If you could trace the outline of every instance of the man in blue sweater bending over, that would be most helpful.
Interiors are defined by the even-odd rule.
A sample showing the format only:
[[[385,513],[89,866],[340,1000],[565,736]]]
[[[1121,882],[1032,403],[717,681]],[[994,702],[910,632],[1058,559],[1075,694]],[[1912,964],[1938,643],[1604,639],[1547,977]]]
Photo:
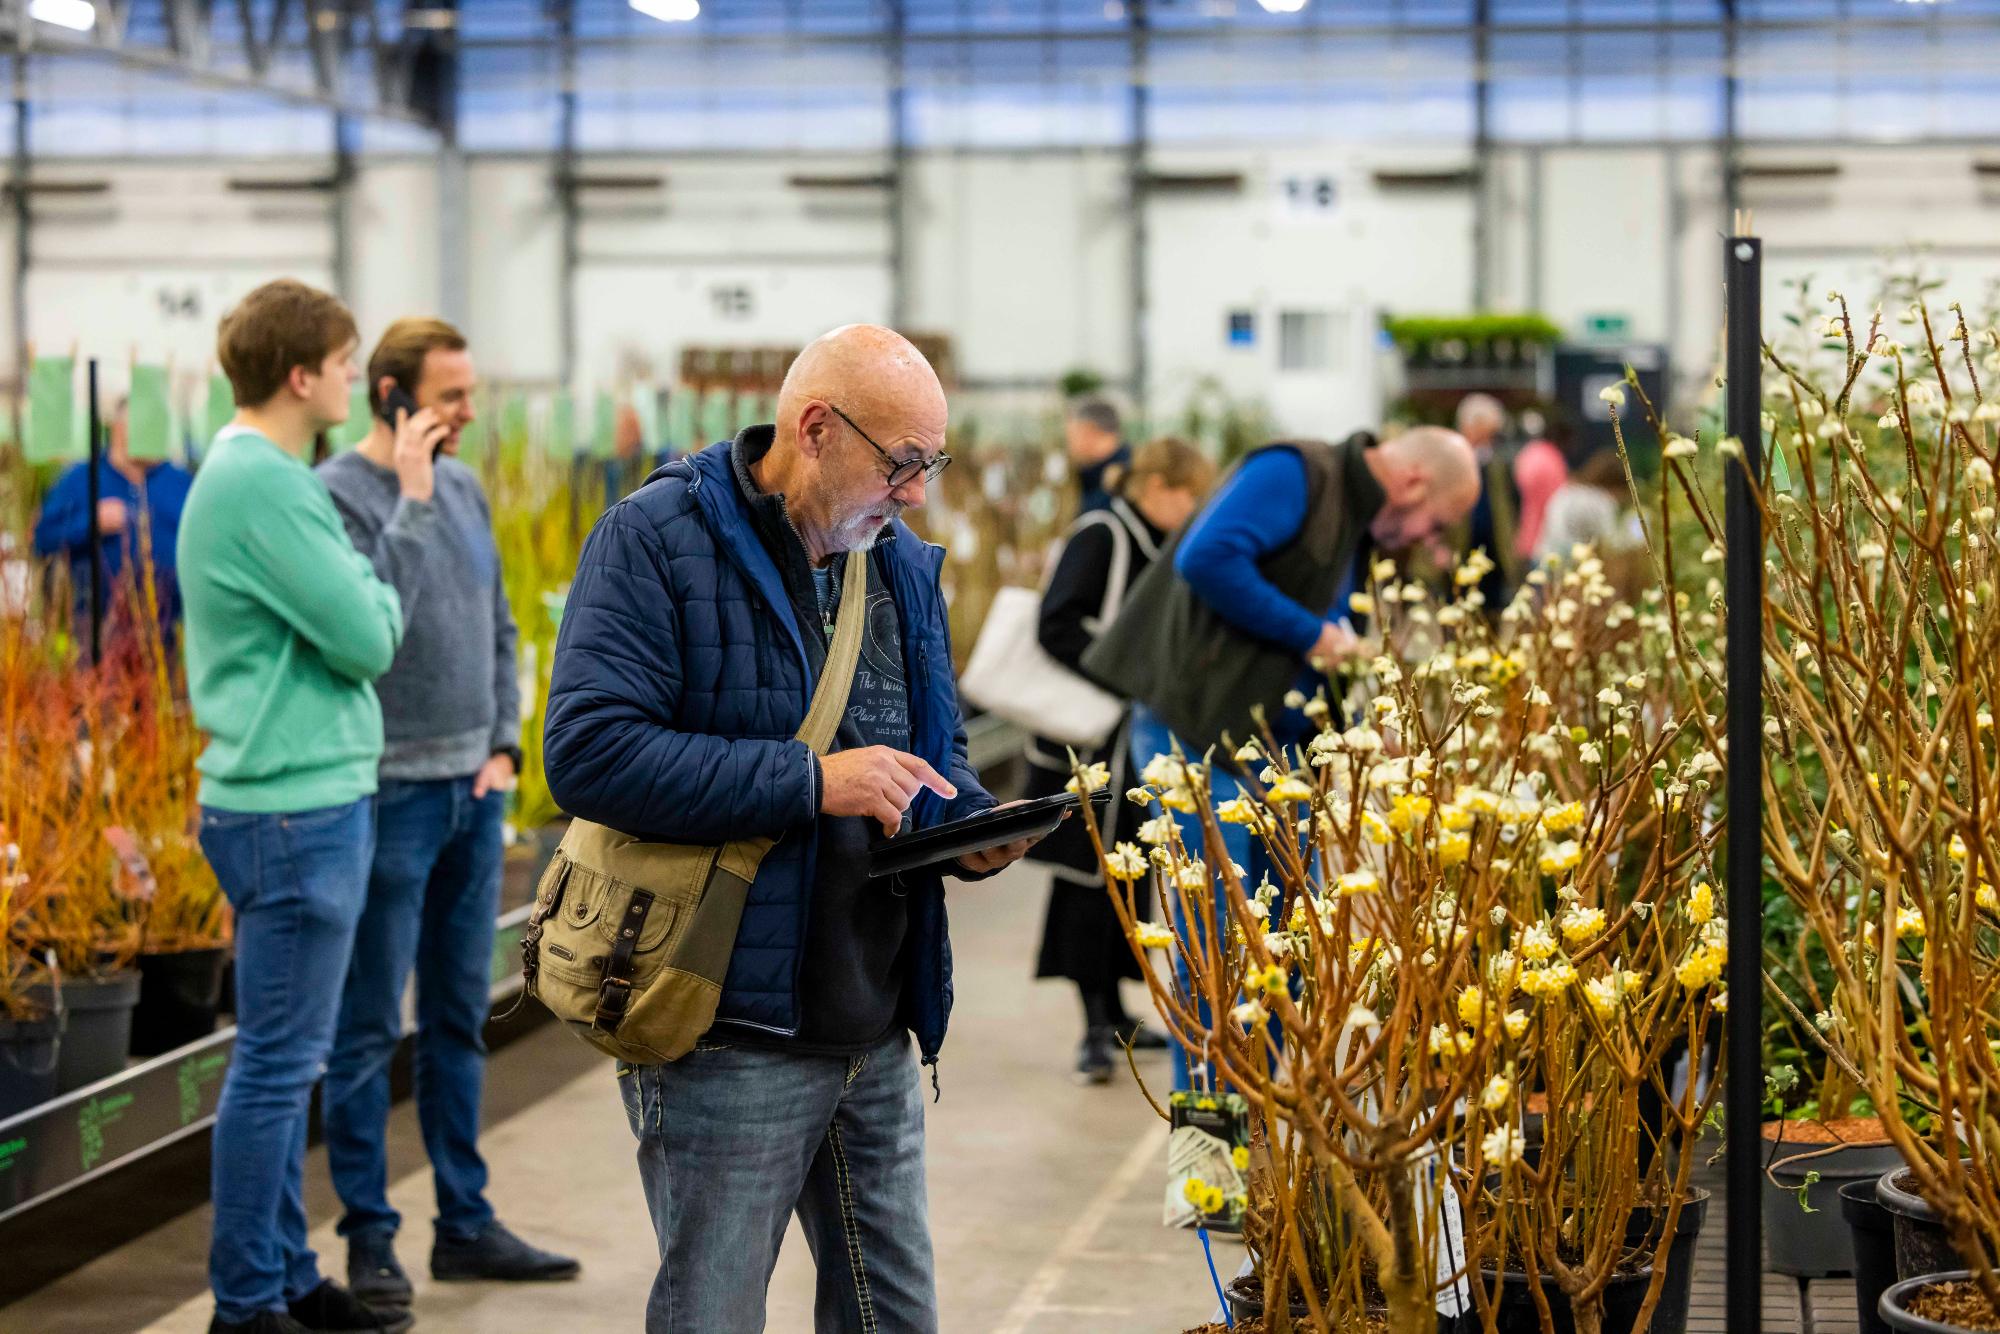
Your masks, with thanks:
[[[1281,744],[1304,738],[1314,725],[1284,699],[1294,690],[1309,700],[1326,684],[1325,671],[1360,652],[1361,642],[1348,611],[1348,596],[1363,584],[1372,553],[1400,551],[1465,518],[1481,494],[1474,453],[1461,435],[1439,427],[1417,427],[1381,445],[1364,432],[1339,443],[1277,442],[1250,453],[1129,594],[1118,618],[1085,655],[1083,665],[1093,677],[1134,700],[1133,752],[1140,767],[1178,742],[1195,757],[1228,736],[1239,744],[1254,734],[1253,708],[1261,705]],[[1267,868],[1262,846],[1243,825],[1229,825],[1227,852],[1258,881]],[[1219,764],[1213,774],[1213,799],[1219,804],[1238,795],[1236,784]],[[1180,818],[1188,847],[1200,847],[1201,829],[1191,816]],[[1191,1087],[1186,1053],[1176,1052],[1176,1088]]]

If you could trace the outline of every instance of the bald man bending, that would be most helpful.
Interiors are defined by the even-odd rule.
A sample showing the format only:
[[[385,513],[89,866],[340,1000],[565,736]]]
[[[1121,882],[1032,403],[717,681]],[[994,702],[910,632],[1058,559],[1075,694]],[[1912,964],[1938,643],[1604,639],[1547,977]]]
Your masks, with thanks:
[[[790,1215],[797,1213],[818,1267],[818,1332],[937,1330],[924,1175],[922,1064],[936,1065],[952,997],[941,870],[966,879],[990,874],[1027,851],[1020,843],[888,880],[865,877],[870,836],[967,817],[994,804],[967,762],[939,575],[943,555],[899,522],[945,465],[946,401],[935,374],[911,343],[885,328],[849,325],[817,339],[794,363],[778,397],[778,419],[662,468],[602,518],[587,542],[565,609],[548,709],[544,759],[553,796],[571,814],[647,839],[706,845],[759,836],[777,838],[751,885],[713,1026],[693,1051],[669,1065],[620,1067],[619,1076],[662,1259],[645,1310],[647,1334],[752,1334],[765,1328],[765,1292]],[[795,737],[825,665],[849,551],[868,553],[865,636],[837,743],[822,760]]]
[[[1439,428],[1420,426],[1384,444],[1361,432],[1339,444],[1281,441],[1251,452],[1129,592],[1119,616],[1083,656],[1086,671],[1133,700],[1132,755],[1138,768],[1179,743],[1187,755],[1200,755],[1228,734],[1238,744],[1256,734],[1255,710],[1261,709],[1281,744],[1302,741],[1317,728],[1295,704],[1321,693],[1338,705],[1327,673],[1360,651],[1367,624],[1349,598],[1366,584],[1370,554],[1403,550],[1465,517],[1481,491],[1472,451],[1462,435]],[[1227,853],[1258,883],[1271,869],[1263,843],[1241,824],[1223,829]],[[1186,1050],[1174,1049],[1176,1088],[1192,1088],[1198,1071]],[[1237,796],[1234,780],[1218,765],[1211,777],[1217,803]],[[1182,837],[1191,850],[1204,843],[1200,823],[1182,817]]]

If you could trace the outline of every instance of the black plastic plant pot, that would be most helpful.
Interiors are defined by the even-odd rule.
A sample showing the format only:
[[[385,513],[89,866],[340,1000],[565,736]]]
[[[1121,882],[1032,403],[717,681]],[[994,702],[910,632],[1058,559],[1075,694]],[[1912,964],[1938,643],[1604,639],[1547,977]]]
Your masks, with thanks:
[[[1265,1307],[1261,1277],[1253,1275],[1240,1275],[1225,1285],[1224,1294],[1233,1321],[1240,1322],[1251,1317],[1262,1317]],[[1292,1302],[1291,1313],[1294,1322],[1309,1319],[1309,1308],[1302,1302]]]
[[[1707,1190],[1692,1187],[1677,1219],[1675,1238],[1669,1250],[1666,1273],[1660,1296],[1647,1327],[1648,1334],[1681,1334],[1686,1328],[1690,1306],[1695,1249],[1711,1197]],[[1653,1230],[1653,1211],[1649,1206],[1634,1209],[1628,1221],[1626,1243],[1632,1246],[1648,1244],[1648,1234]],[[1657,1237],[1652,1237],[1649,1249],[1657,1250]]]
[[[1525,1272],[1509,1271],[1502,1275],[1496,1292],[1494,1271],[1482,1271],[1481,1281],[1498,1305],[1496,1328],[1500,1334],[1543,1334],[1542,1322]],[[1634,1274],[1613,1276],[1603,1293],[1602,1334],[1632,1334],[1652,1276],[1650,1266]],[[1540,1280],[1553,1322],[1553,1334],[1576,1334],[1571,1304],[1553,1278],[1545,1275]],[[1476,1314],[1468,1318],[1466,1329],[1479,1328]],[[1658,1326],[1649,1325],[1649,1334]]]
[[[1960,1270],[1966,1264],[1950,1241],[1944,1226],[1927,1203],[1910,1188],[1908,1168],[1899,1168],[1884,1173],[1877,1182],[1877,1200],[1893,1217],[1896,1278],[1902,1280]]]
[[[1850,1229],[1840,1213],[1838,1191],[1843,1184],[1857,1180],[1875,1181],[1884,1173],[1901,1169],[1905,1163],[1893,1143],[1822,1144],[1810,1142],[1765,1140],[1765,1149],[1776,1158],[1762,1179],[1763,1209],[1769,1268],[1776,1272],[1810,1279],[1852,1272],[1855,1264]]]
[[[130,1045],[132,1016],[140,991],[140,973],[135,969],[100,976],[66,976],[62,982],[63,1031],[56,1074],[56,1095],[65,1094],[125,1070]],[[30,989],[46,1004],[48,987]]]
[[[1895,1283],[1882,1294],[1879,1304],[1879,1314],[1887,1329],[1912,1334],[1988,1334],[1984,1330],[1931,1320],[1914,1314],[1906,1308],[1920,1290],[1937,1284],[1971,1281],[1972,1271],[1962,1269],[1917,1276]]]
[[[1238,1324],[1249,1318],[1261,1318],[1265,1310],[1261,1280],[1257,1275],[1238,1275],[1225,1285],[1224,1292],[1231,1321]],[[1437,1319],[1438,1334],[1453,1334],[1461,1328],[1477,1330],[1476,1317],[1471,1324],[1462,1326],[1458,1318],[1439,1315]],[[1310,1309],[1302,1302],[1291,1303],[1291,1314],[1294,1325],[1310,1320]],[[1370,1307],[1370,1313],[1386,1316],[1386,1312]]]
[[[130,1055],[148,1057],[171,1051],[211,1035],[215,1027],[221,993],[223,969],[231,953],[225,946],[173,953],[143,954],[136,960],[141,978],[138,1006],[132,1015]]]
[[[1888,1328],[1878,1312],[1881,1295],[1898,1280],[1895,1267],[1894,1216],[1877,1201],[1877,1183],[1868,1179],[1844,1183],[1839,1190],[1840,1212],[1849,1230],[1854,1260],[1853,1276],[1860,1334],[1884,1334]]]
[[[0,1013],[0,1121],[47,1101],[55,1095],[61,1034],[59,1021],[52,1014],[37,1019],[15,1020]]]

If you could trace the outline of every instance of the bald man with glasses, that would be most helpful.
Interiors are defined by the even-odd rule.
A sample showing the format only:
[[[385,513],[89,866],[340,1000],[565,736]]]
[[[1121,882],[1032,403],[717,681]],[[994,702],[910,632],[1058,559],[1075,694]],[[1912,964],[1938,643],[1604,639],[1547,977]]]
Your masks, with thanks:
[[[870,837],[966,817],[994,805],[967,761],[939,574],[944,555],[899,521],[945,467],[946,401],[933,371],[911,344],[886,328],[851,326],[826,334],[799,355],[779,395],[777,419],[659,470],[592,531],[565,607],[546,726],[545,762],[552,793],[571,814],[646,839],[703,844],[774,836],[750,889],[713,1026],[690,1054],[664,1066],[621,1065],[619,1076],[662,1257],[646,1309],[647,1334],[751,1334],[764,1328],[765,1292],[789,1218],[796,1211],[818,1266],[817,1330],[937,1330],[923,1163],[923,1064],[936,1065],[952,997],[942,874],[978,879],[1021,857],[1025,841],[881,881],[865,875]],[[823,759],[795,737],[828,657],[848,552],[867,552],[866,632],[837,742]]]

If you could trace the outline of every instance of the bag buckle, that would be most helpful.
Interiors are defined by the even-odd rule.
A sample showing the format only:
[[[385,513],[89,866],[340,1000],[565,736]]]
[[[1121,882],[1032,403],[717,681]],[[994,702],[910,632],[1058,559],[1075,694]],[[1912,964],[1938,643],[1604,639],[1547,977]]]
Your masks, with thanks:
[[[615,1032],[625,1015],[631,990],[631,982],[621,977],[607,977],[601,984],[596,1011],[593,1020],[593,1029],[607,1033]]]

